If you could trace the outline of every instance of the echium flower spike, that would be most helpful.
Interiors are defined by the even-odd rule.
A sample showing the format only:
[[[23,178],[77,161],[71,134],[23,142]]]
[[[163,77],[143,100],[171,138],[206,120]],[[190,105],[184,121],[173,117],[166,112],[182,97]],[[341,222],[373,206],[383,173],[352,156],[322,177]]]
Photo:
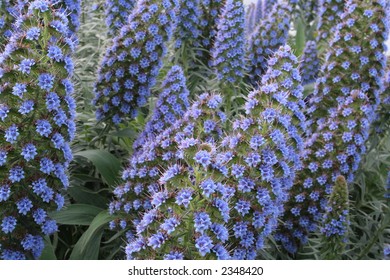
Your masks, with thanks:
[[[144,130],[133,144],[133,149],[138,152],[138,150],[142,148],[147,141],[150,141],[166,129],[172,126],[175,122],[183,117],[189,106],[189,99],[188,101],[189,92],[186,86],[186,79],[180,66],[173,66],[170,70],[162,83],[160,94],[153,113],[150,119],[145,126]]]
[[[288,38],[288,34],[290,27],[291,12],[292,12],[290,5],[284,2],[278,3],[280,4],[275,5],[271,13],[267,14],[256,27],[249,39],[247,50],[248,62],[249,79],[252,85],[256,85],[260,82],[261,76],[267,71],[267,61],[278,48],[286,43]]]
[[[230,186],[237,186],[236,191],[230,202],[232,208],[230,216],[234,218],[229,226],[232,230],[229,242],[234,247],[233,258],[238,259],[254,259],[264,247],[269,236],[276,228],[280,216],[283,212],[283,206],[287,199],[289,191],[293,184],[296,172],[302,167],[301,160],[304,144],[302,135],[305,129],[305,118],[304,114],[305,104],[303,100],[303,88],[301,84],[301,77],[298,70],[298,60],[292,53],[290,47],[284,46],[279,48],[269,60],[269,66],[267,72],[263,76],[260,88],[249,94],[244,118],[233,123],[233,132],[222,140],[218,159],[220,165],[228,167],[225,183]]]
[[[264,0],[264,14],[266,15],[268,14],[273,10],[275,5],[284,0]]]
[[[136,4],[136,0],[106,0],[104,4],[105,15],[106,19],[106,23],[108,30],[108,34],[113,37],[117,35],[122,26],[126,25],[129,16],[132,10]]]
[[[349,199],[348,184],[343,176],[338,176],[335,181],[335,185],[330,196],[326,210],[321,231],[322,235],[321,250],[321,259],[341,259],[345,253],[346,245],[348,239],[349,217]]]
[[[15,8],[12,4],[11,0],[5,0],[1,2],[0,3],[0,51],[2,51],[7,42],[11,36],[12,34],[13,28],[13,24],[15,20],[16,13],[16,9]]]
[[[220,20],[218,24],[216,40],[211,53],[213,59],[212,64],[216,71],[217,77],[219,81],[225,84],[231,84],[238,83],[243,78],[245,69],[245,31],[244,33],[245,25],[245,12],[242,0],[227,0]]]
[[[110,212],[114,214],[119,213],[118,217],[110,224],[112,228],[129,228],[133,233],[134,237],[128,241],[126,252],[128,259],[148,259],[152,257],[156,259],[196,259],[206,257],[216,259],[224,259],[230,257],[224,245],[228,237],[228,231],[224,224],[230,218],[229,213],[228,200],[234,193],[234,189],[218,183],[218,178],[223,178],[221,166],[215,165],[216,143],[222,136],[222,127],[226,119],[225,115],[218,109],[222,101],[220,95],[202,94],[182,118],[151,141],[145,144],[141,154],[131,160],[129,166],[123,173],[123,179],[127,182],[114,190],[117,199],[110,204]],[[219,211],[223,206],[223,214]]]
[[[178,15],[178,22],[176,30],[176,36],[175,47],[178,48],[184,46],[188,48],[200,47],[200,37],[202,33],[200,24],[202,13],[200,3],[201,0],[187,0],[182,2],[181,0]]]
[[[201,59],[204,63],[208,64],[210,60],[210,51],[214,43],[217,32],[217,25],[223,9],[225,1],[221,0],[201,0],[200,5],[201,3],[201,11],[200,28],[202,32],[201,37],[200,35],[201,41],[201,48],[206,50],[202,55]]]
[[[304,168],[298,175],[290,196],[289,202],[285,206],[284,224],[276,236],[284,245],[287,250],[292,253],[296,253],[301,244],[306,242],[308,233],[315,231],[327,205],[326,195],[331,193],[336,179],[339,175],[344,176],[348,183],[352,181],[361,159],[366,150],[365,143],[369,135],[370,126],[375,116],[380,93],[383,89],[382,83],[386,58],[384,54],[384,44],[389,30],[385,20],[389,11],[385,9],[386,1],[347,1],[343,23],[338,25],[338,30],[334,36],[324,69],[327,74],[317,79],[322,94],[316,103],[318,107],[322,106],[320,114],[318,109],[311,112],[313,121],[317,125],[311,127],[311,134],[306,143],[307,150],[303,162]],[[359,32],[360,26],[368,26],[366,32]],[[316,95],[320,96],[317,90]]]
[[[381,101],[379,105],[378,111],[374,125],[373,133],[381,133],[386,132],[390,128],[390,124],[388,121],[390,118],[390,70],[389,67],[384,77],[384,90],[380,97]]]
[[[256,6],[254,3],[250,3],[247,7],[245,13],[245,32],[248,37],[253,31],[254,25],[254,14],[256,10]]]
[[[301,60],[300,70],[302,77],[302,84],[304,85],[309,84],[315,82],[317,77],[318,77],[320,65],[320,61],[318,57],[317,45],[316,45],[315,41],[308,41],[305,46],[305,47]]]
[[[336,31],[337,26],[341,21],[340,17],[344,11],[346,0],[319,0],[319,19],[317,27],[317,43],[320,48],[328,49],[329,42],[333,33]]]
[[[145,105],[150,94],[151,87],[155,84],[157,76],[162,65],[162,59],[167,52],[167,44],[173,33],[176,21],[176,15],[178,0],[165,0],[161,1],[153,0],[139,0],[129,17],[127,24],[121,28],[119,35],[114,38],[112,46],[107,50],[100,67],[97,81],[95,85],[95,97],[92,103],[97,107],[96,114],[97,121],[105,121],[107,125],[118,125],[136,116],[138,108]]]
[[[386,63],[385,50],[387,49],[385,43],[387,39],[389,31],[389,24],[387,20],[387,10],[377,1],[370,3],[363,2],[358,4],[352,1],[348,1],[346,5],[346,12],[341,16],[342,22],[338,24],[330,43],[330,47],[325,57],[325,62],[321,69],[319,77],[316,82],[315,89],[312,97],[309,101],[310,128],[314,133],[316,128],[324,118],[328,117],[337,106],[342,103],[343,98],[350,95],[351,91],[355,89],[367,94],[371,101],[372,105],[376,107],[379,104],[380,96],[383,90],[383,86]],[[361,23],[368,27],[366,32],[359,32],[359,27]]]
[[[69,33],[65,14],[55,9],[50,1],[38,0],[30,2],[25,14],[18,19],[16,29],[4,51],[0,56],[0,211],[0,259],[11,259],[39,258],[43,248],[43,236],[52,234],[57,231],[56,222],[49,217],[48,213],[62,208],[64,203],[63,191],[70,185],[66,171],[73,156],[69,144],[75,136],[75,102],[73,98],[73,85],[69,79],[74,71],[71,56],[74,51],[74,42],[68,37]]]
[[[253,16],[253,21],[255,27],[260,21],[263,17],[263,0],[258,0],[256,4],[256,7]]]

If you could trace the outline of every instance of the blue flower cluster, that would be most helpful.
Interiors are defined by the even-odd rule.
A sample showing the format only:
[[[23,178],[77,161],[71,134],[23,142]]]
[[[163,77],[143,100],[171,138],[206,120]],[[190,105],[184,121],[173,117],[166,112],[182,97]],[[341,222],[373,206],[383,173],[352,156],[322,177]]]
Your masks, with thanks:
[[[315,82],[318,76],[320,68],[320,61],[318,57],[318,55],[317,46],[315,41],[308,41],[305,46],[305,47],[301,60],[300,71],[302,76],[303,82],[302,80],[303,85],[309,84]]]
[[[55,221],[48,216],[48,212],[61,209],[65,203],[63,193],[70,184],[66,171],[72,158],[70,143],[75,135],[75,124],[76,106],[73,96],[73,85],[70,79],[74,70],[71,56],[74,51],[74,43],[69,37],[68,21],[65,15],[46,0],[31,1],[25,14],[18,18],[16,29],[0,58],[0,128],[2,132],[0,142],[0,259],[11,259],[39,258],[43,248],[43,236],[53,234],[58,228]],[[42,16],[47,20],[41,21]]]
[[[129,16],[136,3],[136,0],[105,0],[104,7],[106,19],[106,23],[108,30],[109,35],[113,37],[117,35],[122,26],[126,25]]]
[[[203,52],[202,57],[205,63],[209,63],[210,58],[209,53],[215,40],[217,32],[216,31],[219,19],[223,9],[225,1],[221,0],[201,0],[200,5],[201,3],[201,11],[200,28],[202,32],[201,37],[200,35],[201,41],[201,47],[207,51]]]
[[[292,190],[283,219],[285,223],[277,236],[288,251],[295,252],[300,243],[306,242],[308,232],[314,231],[324,212],[327,204],[325,195],[330,194],[336,178],[341,175],[351,182],[360,162],[362,155],[366,152],[365,142],[369,135],[370,126],[375,117],[380,94],[383,89],[383,77],[386,64],[386,58],[384,54],[386,40],[389,29],[388,22],[384,20],[389,12],[385,7],[386,3],[382,1],[365,2],[357,1],[348,1],[343,16],[343,22],[337,25],[337,29],[331,41],[331,47],[326,56],[326,61],[316,83],[316,87],[309,112],[312,120],[306,145],[307,149],[303,163],[304,169],[299,175]],[[358,31],[360,24],[371,27],[365,32]],[[357,53],[356,48],[361,48]]]
[[[213,251],[219,242],[218,236],[225,241],[227,229],[223,226],[224,220],[222,216],[218,214],[220,207],[226,207],[232,189],[217,183],[214,179],[206,177],[213,170],[219,173],[214,163],[214,158],[216,151],[215,141],[222,136],[221,126],[227,118],[218,109],[222,99],[219,95],[202,94],[187,112],[183,118],[161,133],[151,141],[145,144],[142,152],[131,160],[129,166],[123,173],[123,178],[126,182],[114,191],[117,199],[111,203],[110,210],[111,214],[121,213],[118,218],[111,223],[111,228],[120,227],[126,224],[134,233],[134,237],[128,241],[126,252],[129,259],[136,258],[146,258],[152,254],[157,259],[189,258],[194,253],[202,256]],[[183,233],[192,236],[185,244],[181,237]],[[214,209],[215,213],[212,217],[209,213],[201,210],[207,209]],[[221,254],[226,251],[220,243],[217,250]],[[194,213],[189,208],[198,210]]]
[[[275,5],[278,4],[279,0],[264,0],[264,14],[266,14],[266,15],[270,13],[271,13],[271,12],[274,8]],[[281,2],[284,0],[279,1]]]
[[[13,28],[12,26],[15,19],[16,13],[15,7],[14,7],[12,2],[9,0],[5,0],[0,3],[0,51],[2,51],[3,47],[4,46],[5,46],[12,34]]]
[[[254,10],[253,19],[254,25],[257,25],[263,17],[263,0],[258,0],[256,4],[256,9]]]
[[[200,0],[189,0],[185,1],[181,1],[178,14],[178,22],[176,32],[176,38],[175,47],[178,48],[182,47],[183,45],[187,45],[190,47],[200,47],[200,37],[202,33],[200,23],[202,15],[202,12],[200,4]]]
[[[337,25],[341,22],[340,17],[344,11],[346,0],[319,0],[319,10],[318,8],[319,15],[319,19],[317,27],[317,42],[319,46],[323,44],[327,50],[329,39],[336,30]]]
[[[254,26],[254,17],[256,9],[256,7],[255,3],[250,3],[247,7],[245,13],[245,32],[246,36],[248,36],[253,32]]]
[[[216,40],[211,53],[212,57],[212,65],[216,71],[218,80],[224,83],[237,83],[243,78],[245,69],[245,35],[244,31],[245,27],[245,12],[243,4],[241,0],[227,0],[220,20],[218,24]]]
[[[301,84],[301,77],[298,70],[298,60],[292,53],[290,47],[286,46],[279,48],[269,60],[269,66],[267,71],[263,76],[260,88],[249,94],[245,107],[246,113],[244,117],[233,122],[233,132],[221,141],[221,150],[218,157],[219,165],[228,167],[225,173],[227,185],[237,186],[235,194],[231,201],[231,208],[230,215],[235,218],[233,224],[228,227],[233,229],[229,243],[234,245],[233,258],[240,259],[254,259],[263,248],[268,237],[276,228],[280,216],[283,212],[283,206],[287,199],[289,191],[293,184],[296,172],[302,168],[301,155],[304,146],[302,135],[305,129],[306,120],[304,114],[305,104],[303,100],[303,88]]]
[[[387,199],[390,199],[390,170],[388,173],[385,189],[385,193],[384,197]]]
[[[113,124],[118,125],[122,122],[135,117],[137,114],[137,109],[145,105],[150,95],[151,87],[155,84],[157,76],[162,65],[162,57],[167,53],[167,49],[166,45],[171,37],[175,27],[177,9],[173,8],[178,5],[178,0],[165,0],[161,1],[151,0],[140,0],[130,15],[127,24],[121,28],[119,35],[114,38],[112,46],[108,49],[104,57],[99,70],[99,75],[95,87],[95,97],[92,103],[97,107],[96,114],[97,120],[104,121],[109,125]]]
[[[182,118],[189,106],[189,99],[188,101],[189,92],[186,86],[186,79],[180,66],[173,66],[168,73],[162,84],[160,94],[153,113],[150,119],[145,126],[143,131],[134,143],[133,147],[135,151],[142,149],[146,142],[150,141],[165,130],[174,124],[178,120]]]
[[[262,75],[267,71],[267,61],[278,48],[287,42],[291,16],[292,11],[291,6],[284,2],[275,5],[271,13],[267,13],[266,17],[256,26],[255,30],[251,35],[249,39],[247,52],[249,60],[248,65],[249,76],[250,82],[254,85],[258,84]]]

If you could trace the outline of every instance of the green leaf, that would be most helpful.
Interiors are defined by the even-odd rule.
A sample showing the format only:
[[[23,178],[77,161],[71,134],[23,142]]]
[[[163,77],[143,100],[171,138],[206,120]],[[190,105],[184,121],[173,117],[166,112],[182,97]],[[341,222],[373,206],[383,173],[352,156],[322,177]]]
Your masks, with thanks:
[[[73,186],[68,189],[68,193],[77,203],[84,204],[92,205],[100,208],[104,208],[108,205],[109,200],[101,195],[98,194],[85,187],[81,186]]]
[[[54,248],[49,237],[47,236],[44,237],[44,242],[45,246],[43,250],[42,254],[40,258],[40,260],[57,260],[55,253],[55,249]]]
[[[75,153],[75,156],[83,157],[87,159],[92,162],[102,177],[103,181],[107,184],[111,186],[115,184],[118,180],[118,176],[121,166],[120,160],[110,153],[106,151],[102,150],[88,150]]]
[[[77,242],[74,247],[70,257],[71,260],[96,260],[98,259],[101,240],[104,230],[108,222],[112,220],[112,215],[111,217],[106,210],[99,213],[92,222],[88,229],[83,234]]]
[[[137,132],[130,128],[126,128],[121,130],[120,130],[116,132],[111,133],[111,136],[121,137],[124,138],[124,137],[128,138],[133,139],[137,138]]]
[[[50,217],[57,221],[59,224],[68,225],[90,225],[94,219],[103,209],[91,205],[83,204],[73,204],[60,211],[50,213]]]

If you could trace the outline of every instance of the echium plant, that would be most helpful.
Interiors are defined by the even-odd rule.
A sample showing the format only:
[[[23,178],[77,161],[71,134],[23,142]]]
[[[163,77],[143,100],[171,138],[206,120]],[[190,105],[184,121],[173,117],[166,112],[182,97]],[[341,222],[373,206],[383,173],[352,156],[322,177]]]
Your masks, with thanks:
[[[279,3],[277,2],[285,1],[283,0],[264,0],[264,14],[266,15],[270,13],[274,8],[275,5]]]
[[[253,14],[253,23],[255,27],[260,21],[263,17],[263,0],[258,0],[256,4],[256,7]]]
[[[71,56],[74,51],[74,42],[68,38],[68,23],[66,15],[56,10],[49,1],[37,0],[31,2],[25,14],[17,19],[17,28],[0,57],[0,255],[2,259],[14,259],[39,258],[43,248],[43,236],[52,234],[58,230],[56,222],[49,217],[49,212],[61,209],[64,203],[63,193],[69,185],[67,169],[72,158],[72,154],[69,143],[75,137],[75,102],[73,98],[73,84],[69,79],[74,71]]]
[[[336,30],[337,25],[341,22],[340,17],[344,11],[345,5],[346,0],[319,0],[319,19],[317,27],[317,41],[319,48],[323,47],[325,51],[328,49],[328,44],[331,36]]]
[[[0,50],[1,52],[4,48],[4,47],[9,39],[11,37],[13,28],[12,26],[16,16],[16,11],[11,0],[5,0],[1,2],[0,3]]]
[[[104,4],[105,15],[106,19],[106,23],[108,30],[108,34],[113,37],[117,35],[122,26],[126,25],[129,16],[132,10],[136,4],[136,0],[106,0]]]
[[[192,48],[195,47],[199,48],[201,46],[200,41],[200,37],[202,33],[200,24],[202,13],[200,2],[202,0],[188,0],[186,1],[181,1],[178,13],[178,20],[176,31],[176,36],[175,47],[179,48],[184,45],[184,47]]]
[[[247,50],[249,79],[252,85],[256,85],[267,70],[267,61],[278,48],[286,43],[288,38],[288,33],[290,28],[291,12],[292,12],[291,7],[284,1],[274,6],[273,10],[263,18],[252,34],[249,39]]]
[[[247,7],[245,11],[245,30],[246,36],[248,36],[253,32],[254,24],[254,14],[256,10],[256,6],[254,3],[250,3]]]
[[[175,27],[178,0],[165,0],[161,1],[153,0],[139,0],[129,17],[127,24],[121,28],[119,35],[114,38],[112,46],[107,50],[100,67],[97,81],[95,85],[95,96],[93,103],[96,107],[96,117],[98,121],[104,121],[108,125],[118,125],[136,116],[139,108],[145,105],[150,94],[151,87],[155,84],[157,76],[162,65],[162,57],[167,53],[167,49],[166,45],[171,37]]]
[[[235,191],[231,188],[221,184],[215,185],[209,174],[213,175],[215,179],[222,178],[223,167],[215,165],[216,143],[222,135],[222,127],[227,117],[218,109],[223,99],[219,95],[207,94],[202,94],[182,118],[151,141],[145,144],[141,154],[131,160],[128,167],[123,173],[123,179],[127,182],[114,190],[117,200],[110,204],[110,211],[118,217],[110,225],[124,228],[129,227],[135,236],[128,235],[129,241],[126,247],[127,258],[148,259],[198,259],[208,254],[207,258],[226,258],[228,255],[222,244],[227,240],[228,234],[224,224],[229,212],[227,201]],[[222,213],[218,210],[224,205]]]
[[[308,41],[305,46],[303,54],[301,60],[300,70],[302,77],[302,84],[304,85],[309,84],[315,82],[318,76],[320,68],[320,61],[318,57],[317,45],[316,45],[315,41]]]
[[[245,67],[245,12],[242,0],[227,0],[217,27],[217,36],[211,54],[213,59],[211,63],[215,70],[217,75],[217,79],[224,85],[231,84],[235,84],[240,82],[244,75]]]
[[[381,101],[378,110],[378,112],[374,126],[373,133],[383,133],[389,130],[390,126],[390,121],[389,123],[390,117],[390,69],[388,69],[384,77],[384,91],[381,95]]]
[[[322,238],[321,259],[341,259],[345,253],[347,238],[348,238],[349,218],[349,198],[348,185],[343,175],[336,178],[334,186],[328,202],[323,220],[322,229],[321,227]]]
[[[201,58],[205,64],[208,64],[210,59],[210,51],[214,43],[217,32],[217,26],[225,1],[221,0],[201,0],[202,16],[200,22],[200,28],[202,31],[201,39],[202,44],[201,47],[205,50]]]
[[[303,100],[303,88],[301,84],[301,77],[298,70],[298,60],[292,53],[290,47],[286,46],[279,48],[269,60],[269,66],[267,71],[263,76],[260,88],[250,93],[245,107],[246,113],[243,118],[233,121],[233,132],[222,140],[218,158],[219,164],[227,166],[228,170],[226,174],[225,184],[229,186],[235,186],[235,193],[230,202],[231,209],[230,213],[231,219],[228,228],[231,228],[229,242],[232,246],[234,259],[255,259],[264,247],[269,236],[276,228],[280,216],[283,212],[283,206],[287,199],[289,191],[293,184],[296,172],[302,167],[300,155],[303,151],[304,143],[302,136],[305,130],[305,118],[304,114],[305,104]]]
[[[353,176],[359,165],[361,157],[365,152],[365,142],[369,134],[370,126],[374,118],[380,94],[383,89],[383,77],[386,64],[386,58],[384,54],[385,42],[388,32],[387,11],[385,1],[348,1],[342,18],[343,22],[337,26],[337,30],[331,42],[331,47],[326,56],[327,61],[316,84],[314,100],[310,111],[311,119],[309,137],[306,144],[307,148],[303,163],[304,169],[298,173],[283,219],[284,224],[276,237],[282,242],[287,250],[292,253],[296,252],[301,244],[306,242],[308,233],[315,231],[327,204],[325,195],[330,193],[338,175],[343,175],[349,183],[353,180]],[[362,32],[361,27],[365,25],[366,29]]]
[[[162,83],[161,90],[159,97],[152,115],[150,119],[146,124],[144,129],[133,144],[133,149],[137,152],[144,146],[146,142],[150,141],[172,125],[178,120],[182,118],[189,106],[189,92],[186,86],[186,79],[180,66],[173,66],[170,70]]]

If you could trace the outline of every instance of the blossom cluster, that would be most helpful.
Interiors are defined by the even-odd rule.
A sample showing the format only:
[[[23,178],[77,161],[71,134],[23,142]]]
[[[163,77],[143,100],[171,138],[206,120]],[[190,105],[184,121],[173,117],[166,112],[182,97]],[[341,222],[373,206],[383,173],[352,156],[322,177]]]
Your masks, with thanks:
[[[318,55],[317,46],[315,41],[308,41],[305,46],[304,51],[302,55],[300,69],[303,81],[302,80],[303,85],[309,84],[315,82],[319,73],[320,67],[320,61]]]
[[[244,63],[245,59],[245,35],[244,31],[245,27],[245,12],[242,0],[227,0],[219,22],[217,28],[217,34],[211,54],[212,58],[212,65],[216,71],[218,80],[224,83],[237,83],[243,78],[245,69]]]
[[[266,14],[267,15],[256,27],[254,31],[251,35],[248,42],[247,52],[249,61],[248,62],[249,80],[254,85],[258,84],[259,78],[267,71],[267,61],[278,48],[286,44],[290,27],[291,14],[292,10],[290,5],[284,2],[276,4],[271,12]]]
[[[358,167],[362,156],[366,152],[365,142],[369,135],[370,126],[375,117],[380,94],[383,89],[383,78],[386,61],[384,54],[384,44],[388,33],[387,10],[383,1],[366,2],[356,1],[347,1],[345,13],[341,16],[343,22],[337,25],[337,29],[331,41],[331,47],[326,56],[326,61],[317,82],[309,111],[311,120],[306,143],[306,151],[303,162],[304,170],[300,172],[292,190],[283,220],[285,223],[277,236],[289,252],[295,252],[300,243],[307,241],[307,233],[315,230],[318,222],[326,208],[326,194],[330,194],[336,178],[341,175],[351,182]],[[365,33],[359,31],[361,24],[368,27]]]
[[[108,34],[113,37],[117,35],[122,26],[126,25],[129,16],[136,3],[136,0],[106,0],[104,4],[105,15],[106,19],[106,23],[108,30]]]
[[[12,33],[12,25],[15,19],[16,13],[16,11],[11,0],[5,0],[0,3],[0,51],[2,51],[3,47],[4,46],[5,46],[9,38],[11,37]]]
[[[161,1],[151,0],[139,0],[129,17],[127,24],[122,27],[118,35],[113,40],[112,46],[107,50],[100,67],[97,81],[95,85],[95,96],[93,103],[96,107],[96,118],[100,121],[104,121],[109,125],[118,125],[136,116],[139,108],[145,105],[150,95],[151,87],[155,84],[157,76],[162,65],[162,57],[167,53],[167,49],[166,45],[171,37],[175,27],[178,0],[165,0]]]
[[[202,33],[201,29],[200,21],[202,16],[202,12],[200,4],[200,0],[189,0],[185,1],[181,1],[178,14],[178,22],[176,30],[176,36],[175,47],[179,48],[183,45],[188,45],[191,47],[200,47],[200,37]]]
[[[145,128],[133,144],[133,148],[136,152],[143,147],[145,143],[155,138],[159,134],[172,125],[178,120],[182,118],[189,106],[189,92],[186,86],[186,79],[180,66],[173,66],[162,83],[161,90],[158,101],[156,103],[154,111],[150,119],[145,126]]]
[[[62,208],[64,204],[64,191],[69,185],[67,169],[72,157],[70,143],[75,135],[75,102],[73,98],[73,85],[70,79],[73,72],[73,64],[71,56],[75,49],[75,43],[69,36],[69,23],[65,14],[55,8],[50,1],[42,0],[31,1],[24,15],[18,18],[16,28],[4,50],[0,55],[0,129],[1,133],[0,148],[0,259],[11,259],[39,258],[43,248],[43,236],[52,234],[58,230],[56,222],[49,217],[48,213]]]

